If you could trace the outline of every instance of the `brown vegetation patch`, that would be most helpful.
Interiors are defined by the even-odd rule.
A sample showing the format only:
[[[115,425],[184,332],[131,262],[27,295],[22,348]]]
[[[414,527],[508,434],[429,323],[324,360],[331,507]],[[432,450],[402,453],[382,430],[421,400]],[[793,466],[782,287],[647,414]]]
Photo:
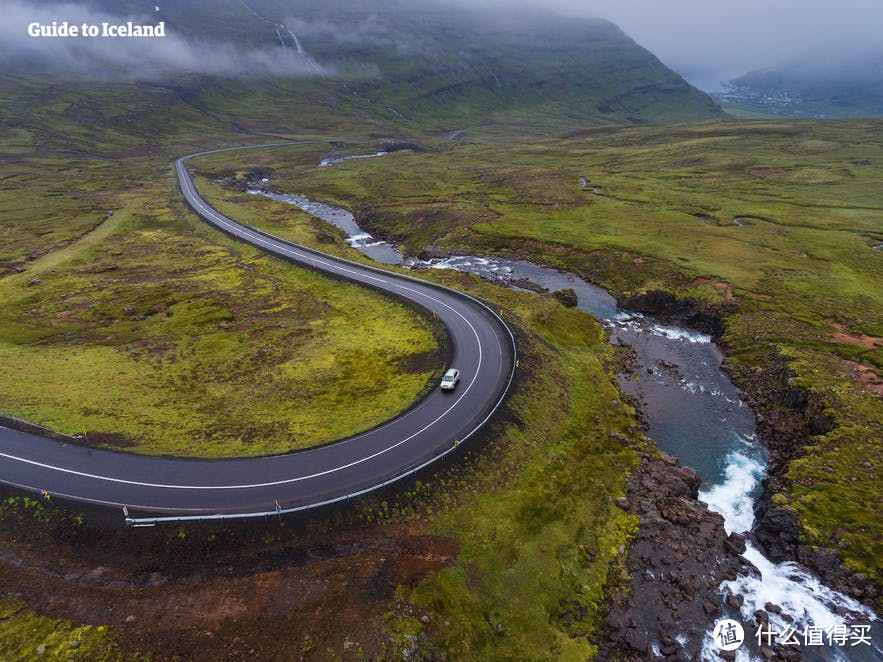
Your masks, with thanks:
[[[433,371],[437,369],[441,362],[442,358],[439,351],[435,350],[431,350],[425,352],[410,354],[402,358],[398,363],[398,367],[399,371],[409,374],[420,374]]]
[[[879,337],[862,334],[854,334],[848,333],[848,326],[832,321],[828,321],[830,325],[838,331],[830,336],[835,342],[870,349],[874,349],[883,347],[883,338]]]
[[[125,649],[147,653],[157,660],[328,660],[329,651],[343,652],[343,659],[376,659],[386,645],[383,616],[391,608],[396,586],[411,586],[454,561],[458,547],[451,540],[427,534],[421,522],[356,526],[287,527],[271,522],[263,526],[215,531],[174,529],[104,532],[70,530],[70,524],[60,524],[53,535],[47,527],[35,527],[18,520],[17,535],[4,530],[8,542],[0,558],[0,592],[15,597],[40,614],[87,624],[105,624]],[[14,522],[6,519],[0,526],[8,529]]]
[[[690,285],[696,287],[704,285],[708,285],[720,293],[723,301],[728,304],[737,302],[731,284],[724,281],[716,281],[710,278],[704,277],[697,277]]]
[[[851,361],[847,361],[846,363],[854,380],[861,385],[864,389],[877,394],[883,396],[883,378],[870,366]]]
[[[85,433],[84,438],[84,442],[88,444],[100,447],[127,448],[137,447],[139,443],[137,440],[118,433],[90,431]]]
[[[834,333],[831,337],[837,342],[861,347],[871,349],[883,347],[883,338],[860,334],[854,335],[843,333]]]

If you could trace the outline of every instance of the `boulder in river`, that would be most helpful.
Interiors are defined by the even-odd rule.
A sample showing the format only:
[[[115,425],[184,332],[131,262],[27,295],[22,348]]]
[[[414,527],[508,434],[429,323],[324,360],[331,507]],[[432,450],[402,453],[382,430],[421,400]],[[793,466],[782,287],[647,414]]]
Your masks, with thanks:
[[[563,305],[567,307],[576,307],[578,303],[578,298],[576,293],[571,287],[566,289],[558,290],[553,293],[553,296]]]

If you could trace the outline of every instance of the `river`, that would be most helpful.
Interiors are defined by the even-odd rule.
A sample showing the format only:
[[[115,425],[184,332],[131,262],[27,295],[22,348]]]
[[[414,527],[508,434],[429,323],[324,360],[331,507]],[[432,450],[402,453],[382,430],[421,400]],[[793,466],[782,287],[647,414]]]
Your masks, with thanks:
[[[529,282],[550,291],[572,289],[577,295],[577,307],[601,321],[609,330],[610,342],[630,347],[636,359],[636,370],[619,378],[620,387],[637,401],[656,445],[696,471],[702,479],[701,500],[723,516],[727,532],[750,533],[755,523],[754,508],[767,467],[767,456],[756,435],[754,415],[722,368],[723,355],[709,336],[658,322],[638,313],[623,310],[608,292],[576,276],[526,261],[491,257],[459,256],[427,261],[404,257],[392,244],[377,239],[361,229],[349,211],[297,195],[276,193],[260,188],[248,192],[293,205],[345,231],[349,245],[378,262],[418,269],[454,269],[513,287]],[[781,614],[769,613],[770,623],[780,634],[793,626],[802,644],[805,628],[820,628],[827,633],[859,623],[870,623],[872,644],[844,645],[801,646],[803,660],[883,661],[883,627],[873,612],[858,602],[823,585],[811,572],[791,562],[773,564],[749,541],[744,556],[759,572],[720,585],[722,597],[725,590],[745,598],[739,614],[724,604],[724,616],[750,626],[756,612],[770,602],[781,607]],[[763,660],[756,645],[746,637],[745,645],[736,652],[738,662]],[[710,632],[715,624],[710,622],[702,650],[702,660],[719,660]]]

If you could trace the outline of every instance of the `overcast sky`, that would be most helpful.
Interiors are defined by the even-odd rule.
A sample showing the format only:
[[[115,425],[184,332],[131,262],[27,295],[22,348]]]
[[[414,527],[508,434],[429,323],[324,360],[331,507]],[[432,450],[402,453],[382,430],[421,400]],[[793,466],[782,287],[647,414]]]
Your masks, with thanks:
[[[883,0],[533,0],[567,13],[597,15],[612,20],[666,63],[697,85],[706,88],[754,69],[770,66],[794,58],[817,58],[821,61],[842,57],[855,50],[883,44]]]

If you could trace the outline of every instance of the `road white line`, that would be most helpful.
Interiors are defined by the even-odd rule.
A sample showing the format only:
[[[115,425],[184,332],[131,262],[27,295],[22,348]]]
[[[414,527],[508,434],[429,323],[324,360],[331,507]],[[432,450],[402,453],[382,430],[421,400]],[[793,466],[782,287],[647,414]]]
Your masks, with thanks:
[[[215,221],[243,238],[248,237],[275,252],[284,254],[345,272],[379,281],[402,290],[418,294],[448,309],[462,319],[468,326],[476,339],[478,351],[478,360],[473,377],[468,386],[450,407],[427,425],[403,439],[366,457],[316,473],[281,480],[250,484],[228,485],[188,485],[155,483],[125,479],[79,471],[0,452],[0,457],[50,470],[107,482],[153,488],[183,490],[232,490],[271,487],[314,479],[344,470],[371,460],[399,447],[423,433],[453,411],[471,390],[478,378],[483,360],[483,349],[480,336],[470,321],[460,312],[445,302],[420,291],[370,276],[359,270],[344,268],[333,262],[320,259],[250,231],[246,226],[231,221],[206,205],[197,192],[188,173],[181,163],[177,163],[180,182],[185,185],[188,201],[196,203],[200,211],[212,217]]]

